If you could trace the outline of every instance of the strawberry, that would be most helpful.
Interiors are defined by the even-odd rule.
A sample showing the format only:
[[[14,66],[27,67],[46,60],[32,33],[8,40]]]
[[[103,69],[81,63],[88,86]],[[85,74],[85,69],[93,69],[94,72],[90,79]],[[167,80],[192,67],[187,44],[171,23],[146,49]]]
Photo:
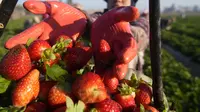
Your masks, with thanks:
[[[160,112],[155,108],[153,107],[148,105],[144,105],[145,110],[149,112]]]
[[[107,71],[106,71],[103,77],[103,81],[109,93],[113,94],[113,93],[117,92],[117,88],[119,83],[118,79],[111,73],[113,72],[109,70]]]
[[[100,41],[99,52],[96,56],[96,59],[101,61],[102,63],[106,64],[106,65],[111,63],[115,60],[114,56],[112,52],[109,44],[106,40],[103,39]]]
[[[126,84],[121,84],[121,86],[122,87],[118,88],[120,92],[119,94],[114,95],[114,98],[116,102],[118,102],[122,107],[124,109],[122,110],[126,112],[133,111],[136,106],[135,102],[134,97],[132,94],[132,92],[133,94],[135,89],[129,86],[125,83]]]
[[[55,109],[54,112],[65,112],[66,110],[66,106],[62,106],[62,107]]]
[[[76,79],[72,86],[72,91],[77,98],[81,100],[86,104],[91,103],[95,103],[100,102],[104,100],[108,97],[106,89],[103,82],[102,81],[99,75],[96,74],[92,72],[88,72],[84,74]]]
[[[80,69],[85,65],[86,65],[89,60],[91,59],[92,55],[92,49],[89,47],[73,47],[75,48],[70,48],[68,49],[66,54],[64,55],[64,59],[63,59],[64,61],[67,65],[67,70],[72,71],[74,71]]]
[[[46,105],[44,103],[40,102],[37,102],[33,103],[27,106],[26,110],[24,111],[27,112],[46,112]]]
[[[150,104],[152,96],[152,91],[150,87],[145,83],[141,82],[138,87],[137,90],[135,100],[137,104],[141,104],[145,105],[146,103],[146,105]]]
[[[37,98],[39,91],[39,76],[40,72],[36,69],[35,69],[31,71],[17,83],[16,87],[13,92],[12,97],[12,101],[14,106],[17,107],[21,107],[25,106],[33,100]]]
[[[56,83],[55,81],[44,81],[40,82],[40,90],[39,95],[38,95],[41,100],[43,101],[47,101],[49,92],[50,90]]]
[[[0,63],[0,73],[6,78],[12,80],[18,80],[22,78],[24,76],[30,71],[32,67],[31,60],[27,51],[27,50],[24,45],[16,45],[16,46],[9,50],[8,52],[3,58]]]
[[[48,102],[50,105],[51,106],[56,107],[60,106],[65,105],[67,93],[66,91],[65,93],[64,86],[60,84],[56,84],[58,85],[54,85],[50,90],[48,96]]]
[[[121,112],[122,110],[122,108],[120,104],[119,104],[115,101],[111,99],[106,99],[101,102],[95,104],[95,106],[94,106],[97,111],[98,112]]]
[[[28,52],[32,61],[39,61],[37,60],[41,59],[43,51],[46,49],[52,48],[51,47],[47,41],[43,40],[36,40],[32,42],[28,48]]]

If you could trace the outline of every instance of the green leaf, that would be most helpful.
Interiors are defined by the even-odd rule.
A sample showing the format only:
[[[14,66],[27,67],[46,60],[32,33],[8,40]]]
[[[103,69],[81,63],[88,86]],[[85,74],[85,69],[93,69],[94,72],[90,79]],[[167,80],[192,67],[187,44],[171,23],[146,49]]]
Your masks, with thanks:
[[[35,40],[33,38],[29,38],[26,44],[27,47],[31,45],[30,44]]]
[[[139,82],[135,73],[133,73],[131,77],[131,78],[130,82],[132,87],[137,88],[137,87],[139,83]]]
[[[46,68],[46,73],[52,80],[61,82],[65,82],[65,77],[69,76],[68,72],[64,69],[58,65],[56,64],[52,65],[51,67],[47,65]]]
[[[83,102],[80,100],[79,100],[76,108],[76,112],[84,112],[85,106],[84,102]]]
[[[66,112],[84,112],[85,106],[85,104],[81,101],[79,100],[77,104],[74,104],[74,103],[71,98],[67,96],[66,99],[66,104],[67,108]]]
[[[145,109],[143,105],[141,103],[140,105],[140,112],[145,112]]]
[[[66,107],[69,108],[74,107],[74,102],[73,101],[70,97],[66,96]]]
[[[0,107],[0,112],[24,112],[26,108],[26,107],[19,108],[12,106],[8,106],[10,107]]]
[[[11,81],[4,78],[0,75],[0,94],[5,92],[9,86],[11,82]]]
[[[85,69],[83,68],[76,71],[77,76],[78,75],[82,75],[83,74]]]

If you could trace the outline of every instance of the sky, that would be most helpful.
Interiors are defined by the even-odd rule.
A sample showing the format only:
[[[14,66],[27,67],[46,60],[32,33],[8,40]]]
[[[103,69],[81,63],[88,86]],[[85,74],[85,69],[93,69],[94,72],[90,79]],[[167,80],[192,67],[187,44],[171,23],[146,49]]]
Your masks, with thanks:
[[[175,4],[177,6],[192,6],[196,5],[200,6],[200,0],[160,0],[161,8],[161,10],[166,7],[168,7],[172,5],[173,4]],[[82,4],[85,10],[86,9],[102,9],[106,8],[106,2],[103,1],[105,0],[73,0],[73,2]],[[138,0],[138,2],[136,6],[141,10],[148,9],[148,1],[150,0]],[[26,0],[19,0],[18,4],[19,3],[20,4],[24,2]],[[67,0],[63,0],[61,1],[65,1]]]

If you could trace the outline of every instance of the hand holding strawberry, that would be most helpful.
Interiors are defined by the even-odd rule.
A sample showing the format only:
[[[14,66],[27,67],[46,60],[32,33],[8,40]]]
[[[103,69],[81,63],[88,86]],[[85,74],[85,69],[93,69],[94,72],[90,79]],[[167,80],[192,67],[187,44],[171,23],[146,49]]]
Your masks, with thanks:
[[[137,50],[137,45],[135,40],[130,30],[130,26],[128,22],[136,20],[139,16],[139,13],[137,8],[130,6],[129,7],[125,7],[115,8],[107,12],[100,17],[92,24],[91,33],[91,38],[92,46],[95,58],[95,66],[97,73],[102,72],[101,70],[106,68],[112,69],[113,75],[114,75],[120,80],[124,78],[126,74],[127,70],[127,64],[136,56]]]

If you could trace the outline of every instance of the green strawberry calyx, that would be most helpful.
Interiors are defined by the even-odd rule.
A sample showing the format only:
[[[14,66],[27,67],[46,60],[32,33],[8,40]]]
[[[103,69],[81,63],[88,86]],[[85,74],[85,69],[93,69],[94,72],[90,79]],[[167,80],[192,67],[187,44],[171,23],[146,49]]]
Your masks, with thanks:
[[[132,94],[135,90],[136,89],[132,87],[125,83],[123,83],[120,85],[122,86],[117,89],[119,90],[121,95],[128,95]]]
[[[79,100],[78,103],[74,104],[73,100],[70,98],[70,97],[66,96],[66,104],[67,108],[65,112],[84,112],[85,108],[85,106],[84,102],[83,102]]]
[[[72,41],[72,39],[65,39],[61,37],[59,41],[55,42],[57,43],[53,45],[52,48],[54,53],[60,53],[61,54],[67,51],[66,45],[67,47]]]

